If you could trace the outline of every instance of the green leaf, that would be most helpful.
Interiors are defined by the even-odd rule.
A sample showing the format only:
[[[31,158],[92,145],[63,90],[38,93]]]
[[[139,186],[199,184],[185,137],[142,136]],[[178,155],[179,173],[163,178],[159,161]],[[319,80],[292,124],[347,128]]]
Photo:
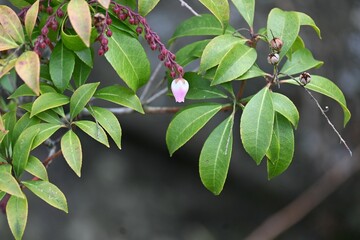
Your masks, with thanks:
[[[173,153],[187,142],[212,118],[215,114],[221,110],[222,106],[221,104],[213,103],[205,103],[201,104],[194,104],[186,107],[176,114],[170,123],[167,130],[166,135],[166,141],[171,157]]]
[[[39,95],[40,91],[40,60],[38,55],[33,51],[26,51],[18,58],[16,62],[15,67],[17,73],[20,77],[29,87],[36,95]]]
[[[78,87],[82,85],[85,84],[92,70],[92,68],[87,65],[83,62],[77,58],[76,58],[74,71],[73,72],[73,76],[74,82],[77,88]]]
[[[15,196],[11,196],[8,202],[7,201],[6,210],[7,220],[10,228],[13,235],[16,240],[21,240],[23,236],[26,227],[28,214],[28,202],[26,198],[20,198]]]
[[[66,161],[71,168],[79,177],[81,176],[82,158],[82,149],[80,140],[76,134],[71,130],[69,130],[61,139],[61,149],[63,153],[63,155]]]
[[[341,90],[330,80],[324,77],[315,75],[312,75],[311,80],[311,82],[305,86],[306,88],[322,94],[331,98],[339,103],[343,110],[344,114],[344,127],[345,127],[351,117],[351,113],[347,107],[346,100]],[[283,80],[284,83],[289,83],[293,84],[298,85],[298,83],[291,79],[289,80]]]
[[[243,17],[248,24],[250,28],[253,28],[253,22],[255,10],[255,0],[232,0],[233,3],[239,12]]]
[[[211,40],[201,40],[203,41],[199,41],[189,44],[182,48],[177,52],[176,53],[176,62],[180,65],[184,67],[190,63],[191,62],[201,57],[202,54],[205,47],[210,41]]]
[[[275,37],[280,38],[283,42],[283,46],[280,53],[280,58],[286,55],[286,54],[291,47],[295,41],[299,33],[300,28],[300,24],[299,19],[297,14],[293,12],[282,11],[282,10],[274,7],[269,14],[267,24],[267,36],[269,40]]]
[[[41,161],[37,158],[33,156],[30,156],[28,160],[28,162],[26,166],[25,171],[29,172],[29,173],[38,178],[43,180],[48,181],[48,176],[47,171],[45,167]]]
[[[136,5],[137,5],[136,0],[117,0],[118,3],[125,5],[131,8],[131,9],[135,9]]]
[[[63,123],[56,112],[55,111],[56,108],[54,108],[40,113],[35,116],[37,117],[33,119],[39,119],[40,119],[45,122],[50,123],[59,124],[57,125],[62,125]],[[20,106],[19,107],[25,110],[30,113],[33,103],[27,103]],[[34,118],[30,118],[32,119]]]
[[[106,109],[99,107],[92,107],[88,109],[90,112],[96,120],[105,130],[111,137],[114,141],[119,149],[121,149],[121,144],[122,130],[119,122],[116,116],[110,111]]]
[[[230,14],[229,5],[227,0],[199,0],[200,2],[212,12],[219,21],[221,24],[224,31],[229,23]]]
[[[30,152],[32,148],[33,143],[36,136],[39,132],[40,130],[36,125],[26,129],[21,133],[14,146],[13,155],[13,160],[12,162],[14,171],[18,177],[19,176],[20,176],[25,168],[27,164]]]
[[[222,59],[216,72],[213,80],[211,85],[214,85],[230,81],[242,75],[248,71],[255,62],[257,57],[257,54],[255,49],[246,46],[238,43],[233,46],[226,54]]]
[[[303,72],[312,68],[318,68],[322,66],[324,62],[316,60],[315,60],[312,55],[311,51],[305,48],[303,48],[298,50],[292,54],[291,59],[288,59],[283,66],[280,72],[286,74],[291,75]]]
[[[270,145],[272,135],[274,119],[274,112],[271,94],[268,87],[264,87],[264,88],[251,98],[251,99],[246,105],[244,109],[241,117],[240,128],[240,133],[243,145],[246,151],[255,161],[259,165],[261,161],[265,155]]]
[[[90,100],[93,96],[99,84],[99,82],[95,83],[93,83],[85,84],[79,87],[73,94],[70,99],[70,118],[71,120],[79,114]]]
[[[19,47],[17,43],[6,33],[1,24],[0,26],[0,51],[3,51],[12,49],[17,48]]]
[[[95,98],[99,98],[108,101],[127,107],[133,109],[138,112],[140,113],[144,113],[140,100],[132,90],[122,86],[118,85],[111,85],[113,86],[106,87],[96,91],[94,95]]]
[[[298,36],[291,47],[286,55],[289,60],[293,59],[292,58],[292,54],[301,49],[305,48],[305,44],[303,40],[300,36]]]
[[[68,208],[66,199],[64,195],[57,186],[47,181],[43,181],[39,180],[37,181],[22,181],[23,184],[31,191],[37,196],[46,202],[50,205],[67,213],[68,213]]]
[[[50,92],[48,93],[43,94],[35,100],[32,106],[31,113],[31,117],[46,110],[55,108],[66,104],[69,103],[69,98],[66,96],[58,93]]]
[[[160,0],[139,0],[138,3],[138,11],[140,15],[145,16],[151,11],[152,11],[154,7],[158,4]]]
[[[13,93],[13,94],[8,97],[9,99],[13,99],[24,96],[36,96],[36,94],[25,84],[20,85]]]
[[[90,11],[88,3],[84,0],[71,0],[68,5],[67,10],[68,16],[72,26],[81,39],[88,48],[90,46],[91,28],[92,20]]]
[[[24,198],[25,197],[22,191],[21,190],[19,185],[16,179],[9,173],[4,171],[0,171],[0,190],[9,194],[12,195],[22,198]]]
[[[39,131],[34,140],[31,149],[35,149],[37,147],[52,136],[55,132],[63,126],[58,123],[41,123],[31,127],[35,132],[38,128],[39,130]]]
[[[22,26],[20,21],[17,15],[12,9],[7,6],[4,5],[0,5],[0,24],[3,28],[5,32],[11,36],[16,42],[21,44],[25,42],[25,39]]]
[[[295,12],[297,15],[299,19],[300,23],[300,25],[307,25],[313,28],[317,34],[320,39],[321,39],[321,34],[320,30],[311,17],[304,13],[300,12]]]
[[[175,31],[168,43],[172,44],[177,38],[189,36],[197,36],[208,35],[206,36],[223,35],[223,29],[221,23],[212,15],[206,14],[199,16],[195,16],[186,20],[179,25],[178,26]],[[230,26],[226,29],[225,33],[232,34],[235,30]]]
[[[39,0],[36,0],[28,10],[25,17],[25,26],[26,32],[28,35],[31,40],[31,38],[34,27],[35,26],[38,15],[39,5]]]
[[[80,120],[82,121],[77,121],[73,123],[77,126],[84,132],[97,141],[108,147],[109,147],[109,144],[107,136],[105,132],[102,127],[94,122],[85,120]]]
[[[12,165],[6,162],[6,160],[1,157],[0,156],[0,161],[2,164],[0,166],[0,171],[10,173],[8,174],[12,174]]]
[[[294,138],[293,129],[291,124],[286,118],[279,114],[275,114],[274,126],[273,130],[273,134],[270,146],[266,155],[269,159],[267,163],[268,178],[270,179],[281,174],[287,169],[291,162],[293,157],[294,151]]]
[[[59,125],[63,124],[61,120],[58,116],[58,114],[53,110],[51,109],[40,113],[36,115],[36,117],[47,123],[51,123]]]
[[[201,57],[200,67],[199,70],[200,72],[204,72],[209,69],[219,64],[227,52],[232,49],[235,44],[241,44],[245,43],[245,40],[237,37],[235,37],[231,34],[227,34],[225,35],[221,35],[214,38],[213,38],[205,48]]]
[[[85,45],[85,44],[81,38],[73,29],[69,29],[65,27],[64,26],[67,21],[63,21],[60,31],[62,43],[67,49],[74,51],[81,51],[89,48]],[[92,27],[91,30],[90,40],[90,44],[94,43],[94,42],[98,36],[98,33],[95,27]]]
[[[9,132],[6,128],[2,117],[0,113],[0,145],[2,141],[8,132]]]
[[[74,69],[75,63],[75,57],[73,52],[69,50],[60,42],[58,42],[52,52],[50,58],[49,68],[51,77],[54,84],[56,88],[57,88],[61,91],[64,91],[67,87],[69,83]]]
[[[0,150],[4,150],[2,149],[5,148],[12,146],[11,144],[12,138],[12,132],[16,123],[17,120],[16,115],[16,111],[14,110],[12,110],[3,115],[3,125],[5,130],[7,131],[1,142],[1,146]]]
[[[12,5],[20,9],[25,8],[23,7],[27,7],[31,4],[30,3],[24,0],[9,0],[9,3],[10,1]]]
[[[251,66],[249,70],[244,73],[244,74],[237,78],[235,79],[238,80],[245,80],[262,76],[265,76],[266,73],[257,66],[255,64]]]
[[[36,95],[26,84],[22,84],[14,91],[12,95],[7,98],[12,99],[14,99],[19,97],[28,96],[36,96]],[[40,93],[43,94],[47,92],[56,92],[56,91],[53,87],[48,85],[45,83],[40,83]]]
[[[234,115],[231,115],[219,125],[215,128],[207,139],[201,151],[199,162],[199,167],[200,177],[205,187],[209,190],[216,195],[219,195],[222,190],[226,180],[227,175],[232,152],[233,138],[232,132],[234,121]]]
[[[111,27],[113,34],[108,43],[109,51],[105,53],[106,60],[110,63],[117,73],[134,92],[140,87],[144,85],[148,80],[150,76],[150,64],[145,52],[142,46],[137,39],[134,38],[125,33],[122,32],[115,28]]]
[[[289,121],[290,121],[295,128],[297,128],[299,120],[299,113],[296,107],[292,101],[289,98],[282,94],[278,93],[272,92],[272,98],[274,110],[275,111],[279,113],[283,116]]]
[[[190,88],[186,96],[186,99],[207,99],[222,98],[226,98],[228,97],[225,93],[220,90],[215,86],[210,86],[210,81],[193,72],[186,72],[184,76],[184,77],[189,83]]]
[[[28,128],[39,123],[40,121],[40,119],[36,118],[30,118],[30,113],[25,113],[16,123],[12,133],[12,142],[15,143],[18,138],[23,131]]]
[[[74,52],[79,59],[89,67],[92,68],[93,66],[93,53],[92,48],[87,48],[82,50],[76,51],[74,51]]]
[[[17,86],[16,79],[17,81],[17,77],[15,71],[11,70],[9,74],[7,74],[4,76],[0,78],[0,87],[8,93],[12,93],[16,90]],[[2,107],[5,108],[7,108],[3,105]],[[1,65],[1,61],[0,59],[0,63]],[[3,104],[2,102],[1,104]]]
[[[2,191],[0,191],[0,202],[6,195],[6,193]]]

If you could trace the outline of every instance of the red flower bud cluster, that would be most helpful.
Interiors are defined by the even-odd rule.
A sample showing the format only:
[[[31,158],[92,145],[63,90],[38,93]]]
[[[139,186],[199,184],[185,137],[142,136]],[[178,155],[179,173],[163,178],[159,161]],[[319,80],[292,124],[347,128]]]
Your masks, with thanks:
[[[51,41],[48,36],[49,30],[56,31],[58,28],[58,23],[55,16],[52,16],[48,18],[45,24],[41,30],[41,34],[36,40],[34,44],[34,51],[39,55],[41,55],[41,50],[44,49],[51,44]],[[60,11],[57,11],[57,15],[58,13]]]
[[[108,14],[105,15],[101,13],[96,13],[94,16],[94,25],[97,30],[99,34],[98,38],[95,40],[99,41],[100,45],[100,47],[98,51],[98,55],[101,56],[103,56],[108,50],[108,41],[107,37],[111,37],[112,36],[112,32],[109,28],[109,24],[110,26],[112,24],[112,20]]]
[[[165,47],[165,46],[161,41],[159,36],[152,30],[144,17],[127,7],[114,2],[113,1],[114,5],[113,10],[120,20],[124,21],[126,20],[132,25],[137,25],[136,31],[139,35],[143,34],[145,39],[153,51],[158,50],[160,53],[158,57],[160,61],[164,61],[164,65],[170,70],[170,75],[174,78],[177,76],[182,77],[184,73],[183,69],[175,60],[175,55]]]

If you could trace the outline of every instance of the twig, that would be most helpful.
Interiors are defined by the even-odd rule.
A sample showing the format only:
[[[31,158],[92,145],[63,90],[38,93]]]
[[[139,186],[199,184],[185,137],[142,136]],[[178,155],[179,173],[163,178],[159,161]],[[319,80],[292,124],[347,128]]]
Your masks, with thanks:
[[[335,127],[326,114],[326,111],[328,111],[328,109],[324,110],[321,106],[318,101],[308,89],[295,78],[290,75],[286,74],[282,74],[289,77],[293,80],[297,82],[309,95],[316,104],[318,108],[321,112],[323,116],[324,116],[328,123],[339,138],[341,143],[343,143],[348,152],[349,152],[350,156],[352,156],[352,152],[347,144]]]
[[[360,146],[355,151],[355,157],[347,159],[345,158],[335,164],[318,180],[293,201],[283,208],[269,217],[244,239],[249,240],[259,240],[274,239],[282,233],[297,223],[329,196],[331,194],[335,191],[347,180],[353,175],[360,170],[360,165],[358,161]]]
[[[181,4],[181,6],[185,7],[190,11],[191,11],[193,15],[198,16],[202,16],[199,14],[190,6],[183,0],[179,0]]]
[[[167,87],[166,87],[147,99],[145,103],[146,104],[148,104],[152,102],[164,94],[167,93],[168,89]]]
[[[156,78],[161,68],[163,63],[161,62],[159,62],[151,76],[149,81],[146,85],[140,97],[141,102],[142,101],[146,99],[145,98],[149,91],[151,86],[152,86],[152,84]]]
[[[62,155],[62,150],[58,150],[58,151],[49,156],[48,158],[43,161],[43,165],[47,168],[51,163],[52,161],[53,160],[58,157]]]
[[[245,87],[246,83],[246,81],[241,81],[240,89],[239,90],[237,96],[237,100],[240,100],[244,92]]]

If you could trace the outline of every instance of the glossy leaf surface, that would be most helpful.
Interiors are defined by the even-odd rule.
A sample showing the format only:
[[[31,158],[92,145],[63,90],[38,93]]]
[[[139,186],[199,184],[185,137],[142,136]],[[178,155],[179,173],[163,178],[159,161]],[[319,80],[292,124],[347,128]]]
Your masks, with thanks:
[[[136,110],[137,112],[144,113],[140,100],[132,90],[122,86],[118,85],[115,85],[107,87],[97,90],[94,96],[96,98],[97,98],[109,101],[123,106]]]
[[[110,63],[117,73],[132,90],[135,91],[140,87],[144,85],[148,80],[150,76],[150,64],[145,52],[142,46],[138,40],[119,30],[115,28],[111,28],[113,33],[112,37],[108,39],[109,43],[108,42],[109,51],[105,55],[105,56],[109,63]]]
[[[291,162],[293,157],[294,151],[294,138],[293,129],[291,123],[284,117],[280,114],[276,113],[275,116],[273,132],[271,143],[268,151],[266,155],[269,159],[267,163],[268,178],[270,179],[281,174],[287,169]]]
[[[49,69],[51,77],[52,80],[56,88],[57,88],[61,91],[64,91],[67,87],[69,83],[74,69],[75,63],[75,57],[72,51],[68,50],[62,43],[57,43],[51,54],[50,58]]]
[[[39,181],[22,181],[23,184],[32,192],[50,205],[67,213],[68,212],[68,208],[67,203],[65,196],[58,187],[51,183],[47,181],[37,180]]]
[[[121,144],[122,130],[119,122],[116,116],[110,111],[104,108],[98,107],[90,107],[89,110],[96,120],[105,130],[111,137],[114,141],[119,149],[121,149]]]
[[[202,4],[210,10],[219,21],[221,24],[223,29],[225,30],[228,24],[230,16],[228,0],[199,0]]]
[[[168,127],[166,134],[166,142],[171,156],[177,149],[178,149],[191,139],[217,112],[219,112],[223,105],[212,103],[207,103],[205,104],[191,105],[185,108],[175,115]]]
[[[63,154],[64,157],[66,161],[71,168],[79,177],[81,176],[82,158],[82,149],[80,140],[76,134],[71,130],[69,130],[61,139],[61,147]]]
[[[219,195],[222,190],[226,180],[227,175],[232,152],[233,139],[232,128],[233,130],[234,117],[235,116],[231,115],[219,125],[214,129],[205,142],[200,154],[199,165],[200,177],[205,187],[209,190],[216,195]]]
[[[253,23],[255,10],[255,0],[232,0],[233,4],[235,5],[237,9],[240,13],[251,28],[253,27]]]
[[[13,235],[16,240],[21,240],[23,236],[27,222],[28,214],[28,203],[27,198],[20,198],[16,196],[11,196],[6,205],[6,212],[7,220]]]
[[[81,85],[73,94],[70,99],[70,118],[72,119],[78,115],[84,108],[93,96],[99,84],[99,82],[97,83],[92,83]]]
[[[272,102],[271,94],[268,88],[264,86],[264,88],[251,98],[251,99],[246,105],[244,109],[241,117],[240,128],[240,133],[243,145],[247,153],[254,159],[257,164],[259,164],[265,155],[270,145],[271,140],[272,136],[274,117],[273,103]]]

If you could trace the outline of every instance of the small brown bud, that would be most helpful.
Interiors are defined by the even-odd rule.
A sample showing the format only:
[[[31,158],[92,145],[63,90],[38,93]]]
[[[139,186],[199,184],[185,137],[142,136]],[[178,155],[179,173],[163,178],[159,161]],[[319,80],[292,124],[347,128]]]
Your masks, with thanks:
[[[273,38],[270,42],[270,45],[271,49],[272,49],[277,52],[280,52],[283,45],[283,41],[279,38],[275,38],[277,37]]]

